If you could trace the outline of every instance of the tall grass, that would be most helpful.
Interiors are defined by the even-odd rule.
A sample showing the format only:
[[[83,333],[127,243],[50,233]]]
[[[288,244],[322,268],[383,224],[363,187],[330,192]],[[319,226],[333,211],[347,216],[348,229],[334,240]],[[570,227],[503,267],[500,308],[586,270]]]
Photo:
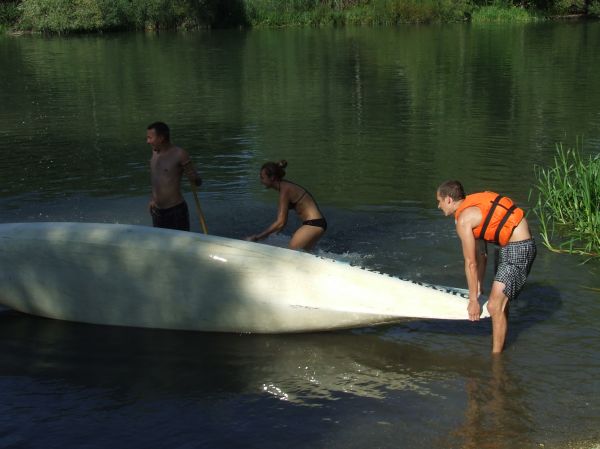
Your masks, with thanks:
[[[313,25],[388,25],[406,23],[453,22],[467,20],[472,9],[472,2],[468,0],[332,0],[328,1],[318,0],[244,0],[247,15],[249,23],[254,26]]]
[[[505,23],[509,22],[514,23],[525,23],[538,21],[544,19],[541,15],[531,10],[503,1],[496,1],[495,3],[474,8],[471,19],[473,23]]]
[[[544,245],[551,250],[556,252],[582,255],[591,258],[600,258],[600,153],[586,159],[581,154],[582,142],[578,139],[575,148],[564,149],[562,144],[557,144],[553,167],[534,166],[534,173],[537,181],[532,190],[531,194],[537,194],[537,200],[533,210],[539,219],[541,236]]]

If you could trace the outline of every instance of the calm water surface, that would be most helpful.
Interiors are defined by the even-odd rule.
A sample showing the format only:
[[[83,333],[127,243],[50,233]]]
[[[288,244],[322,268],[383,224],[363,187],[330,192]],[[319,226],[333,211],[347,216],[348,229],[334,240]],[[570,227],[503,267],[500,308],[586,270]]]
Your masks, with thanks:
[[[58,38],[0,36],[0,222],[35,221],[115,222],[151,225],[146,209],[150,191],[145,126],[160,119],[171,125],[173,141],[190,151],[205,180],[201,197],[210,233],[239,239],[266,227],[275,216],[276,195],[260,187],[257,169],[267,160],[287,159],[288,177],[312,191],[331,225],[318,252],[396,276],[463,288],[465,284],[460,248],[451,221],[436,210],[435,188],[443,179],[460,178],[469,192],[487,188],[502,191],[528,209],[534,164],[550,165],[557,141],[571,147],[583,135],[586,155],[600,152],[600,23],[566,23],[523,26],[469,26],[213,32],[184,34],[127,34]],[[46,320],[6,311],[0,312],[0,448],[120,447],[201,448],[215,447],[424,448],[600,448],[600,265],[550,253],[541,246],[530,281],[512,309],[507,351],[498,360],[490,357],[490,323],[412,321],[384,327],[331,333],[278,336],[207,334],[104,327]],[[297,221],[293,218],[285,232],[265,243],[284,246]]]

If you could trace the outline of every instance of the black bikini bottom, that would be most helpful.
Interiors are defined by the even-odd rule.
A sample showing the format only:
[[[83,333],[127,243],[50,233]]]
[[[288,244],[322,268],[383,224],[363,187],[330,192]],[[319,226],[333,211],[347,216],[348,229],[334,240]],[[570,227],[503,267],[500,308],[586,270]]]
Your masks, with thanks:
[[[318,219],[307,220],[302,223],[302,224],[311,226],[320,227],[325,231],[327,228],[327,223],[325,219],[326,218],[320,218]]]

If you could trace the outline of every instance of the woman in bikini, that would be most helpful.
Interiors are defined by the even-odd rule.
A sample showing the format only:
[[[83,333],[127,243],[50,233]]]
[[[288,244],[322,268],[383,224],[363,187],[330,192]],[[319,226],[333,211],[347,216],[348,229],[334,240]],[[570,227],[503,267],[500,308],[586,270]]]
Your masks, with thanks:
[[[268,162],[263,165],[260,172],[261,183],[266,187],[279,191],[279,198],[277,220],[262,232],[248,237],[245,240],[254,241],[262,240],[273,233],[281,231],[287,223],[288,211],[293,208],[302,220],[302,224],[293,235],[288,245],[289,249],[301,249],[310,251],[325,232],[327,228],[327,223],[312,195],[304,188],[292,182],[284,180],[287,161],[283,160],[278,162]]]

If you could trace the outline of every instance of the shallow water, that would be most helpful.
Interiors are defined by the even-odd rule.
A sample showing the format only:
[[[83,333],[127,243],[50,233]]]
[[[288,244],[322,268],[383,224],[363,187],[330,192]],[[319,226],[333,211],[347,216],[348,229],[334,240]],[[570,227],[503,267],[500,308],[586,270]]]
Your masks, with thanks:
[[[4,157],[0,170],[0,221],[87,221],[151,225],[147,214],[149,150],[144,142],[146,124],[159,119],[171,124],[174,141],[190,151],[203,176],[202,203],[210,233],[239,239],[267,226],[275,214],[276,195],[259,187],[258,169],[265,160],[288,159],[288,177],[305,186],[315,195],[330,225],[317,253],[400,277],[458,287],[465,285],[460,246],[451,221],[436,210],[435,187],[446,178],[460,178],[469,191],[485,188],[503,191],[528,209],[534,164],[551,164],[556,141],[571,145],[583,134],[586,154],[597,153],[600,144],[599,23],[500,27],[458,26],[323,30],[234,31],[153,36],[140,34],[64,38],[0,37],[0,148]],[[46,320],[6,311],[0,312],[0,447],[289,447],[534,448],[597,447],[600,443],[600,347],[599,264],[550,253],[540,245],[530,280],[511,310],[511,326],[505,353],[500,359],[490,357],[490,323],[408,321],[383,327],[301,335],[228,335],[118,328]],[[298,221],[292,216],[285,232],[265,242],[284,247]],[[535,216],[528,217],[537,233]]]

